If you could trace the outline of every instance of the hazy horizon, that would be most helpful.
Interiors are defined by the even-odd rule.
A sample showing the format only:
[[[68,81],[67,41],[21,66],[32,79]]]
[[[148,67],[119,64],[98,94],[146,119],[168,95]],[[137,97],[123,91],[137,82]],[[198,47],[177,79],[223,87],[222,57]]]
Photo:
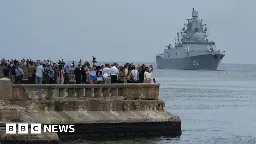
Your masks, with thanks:
[[[227,53],[222,62],[223,63],[246,64],[254,64],[256,50],[251,42],[254,37],[255,31],[256,20],[253,19],[253,15],[256,11],[253,7],[256,3],[256,1],[250,0],[241,1],[239,0],[214,1],[206,0],[191,0],[177,1],[163,0],[159,1],[151,0],[130,1],[110,0],[106,1],[100,0],[78,0],[74,1],[66,0],[39,0],[35,1],[29,0],[2,0],[0,3],[0,17],[2,21],[0,24],[0,45],[2,52],[0,56],[9,59],[11,58],[46,59],[58,60],[63,58],[69,61],[82,59],[84,61],[91,61],[91,56],[96,56],[98,61],[122,61],[127,62],[134,61],[155,62],[155,56],[163,51],[165,45],[174,44],[174,40],[178,29],[182,29],[187,18],[191,18],[192,7],[199,11],[199,18],[205,22],[210,33],[209,40],[216,41],[216,46]]]

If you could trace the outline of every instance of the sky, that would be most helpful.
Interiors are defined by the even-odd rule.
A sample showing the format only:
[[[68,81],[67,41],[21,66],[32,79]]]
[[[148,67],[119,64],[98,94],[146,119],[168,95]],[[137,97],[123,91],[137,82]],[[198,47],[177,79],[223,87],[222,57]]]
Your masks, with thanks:
[[[254,18],[256,1],[254,0],[164,0],[0,0],[0,57],[11,58],[25,58],[37,60],[49,59],[56,60],[60,59],[69,60],[91,60],[93,55],[99,61],[138,62],[155,62],[155,56],[163,51],[165,45],[174,44],[174,40],[178,30],[183,28],[187,18],[191,18],[192,7],[199,11],[199,17],[206,24],[210,34],[209,40],[215,41],[217,48],[226,51],[226,55],[222,62],[227,63],[256,64],[256,46],[253,42],[255,37],[256,32],[255,28],[256,22]]]

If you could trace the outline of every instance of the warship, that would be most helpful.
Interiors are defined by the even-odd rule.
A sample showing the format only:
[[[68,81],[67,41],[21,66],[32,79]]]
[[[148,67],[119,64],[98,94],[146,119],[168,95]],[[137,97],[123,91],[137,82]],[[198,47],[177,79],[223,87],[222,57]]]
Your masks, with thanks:
[[[177,36],[175,39],[175,44],[173,47],[170,43],[162,54],[158,54],[156,57],[157,69],[173,69],[194,70],[217,70],[218,66],[225,55],[225,51],[221,52],[220,49],[216,49],[215,41],[209,41],[207,38],[209,37],[209,33],[206,26],[201,19],[198,19],[198,11],[193,9],[192,14],[192,18],[188,19],[186,23],[180,32],[177,32]]]

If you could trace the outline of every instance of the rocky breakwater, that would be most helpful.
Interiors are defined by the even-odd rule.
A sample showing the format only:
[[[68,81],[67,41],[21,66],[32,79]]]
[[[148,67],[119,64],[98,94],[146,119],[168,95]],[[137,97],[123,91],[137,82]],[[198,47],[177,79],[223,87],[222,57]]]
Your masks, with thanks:
[[[181,136],[181,121],[179,117],[164,111],[164,102],[158,98],[159,96],[159,84],[110,84],[60,85],[38,85],[30,84],[12,85],[8,79],[0,79],[0,100],[4,103],[1,107],[0,115],[0,120],[3,126],[6,122],[22,122],[31,123],[54,124],[74,124],[75,132],[73,133],[46,133],[43,135],[34,135],[29,137],[14,136],[1,133],[1,139],[37,141],[41,140],[45,141],[57,141],[67,137],[83,137],[88,139],[90,138],[97,137],[104,138],[102,137],[133,136]]]

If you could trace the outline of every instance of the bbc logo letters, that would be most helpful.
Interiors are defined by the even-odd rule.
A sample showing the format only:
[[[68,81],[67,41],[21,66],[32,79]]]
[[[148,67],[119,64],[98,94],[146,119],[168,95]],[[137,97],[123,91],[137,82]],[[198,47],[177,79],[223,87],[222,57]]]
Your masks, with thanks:
[[[27,123],[17,123],[19,124],[13,123],[9,123],[7,124],[6,125],[6,134],[29,134],[27,133],[36,134],[41,134],[41,126],[43,126],[39,123],[34,123],[30,124],[31,128],[30,129],[30,133],[29,130],[29,124]]]
[[[30,134],[28,133],[35,134],[41,134],[43,132],[54,132],[52,133],[61,132],[71,132],[71,133],[75,132],[75,130],[74,125],[44,125],[40,123],[30,123],[32,124],[24,123],[7,123],[6,126],[6,134]]]

